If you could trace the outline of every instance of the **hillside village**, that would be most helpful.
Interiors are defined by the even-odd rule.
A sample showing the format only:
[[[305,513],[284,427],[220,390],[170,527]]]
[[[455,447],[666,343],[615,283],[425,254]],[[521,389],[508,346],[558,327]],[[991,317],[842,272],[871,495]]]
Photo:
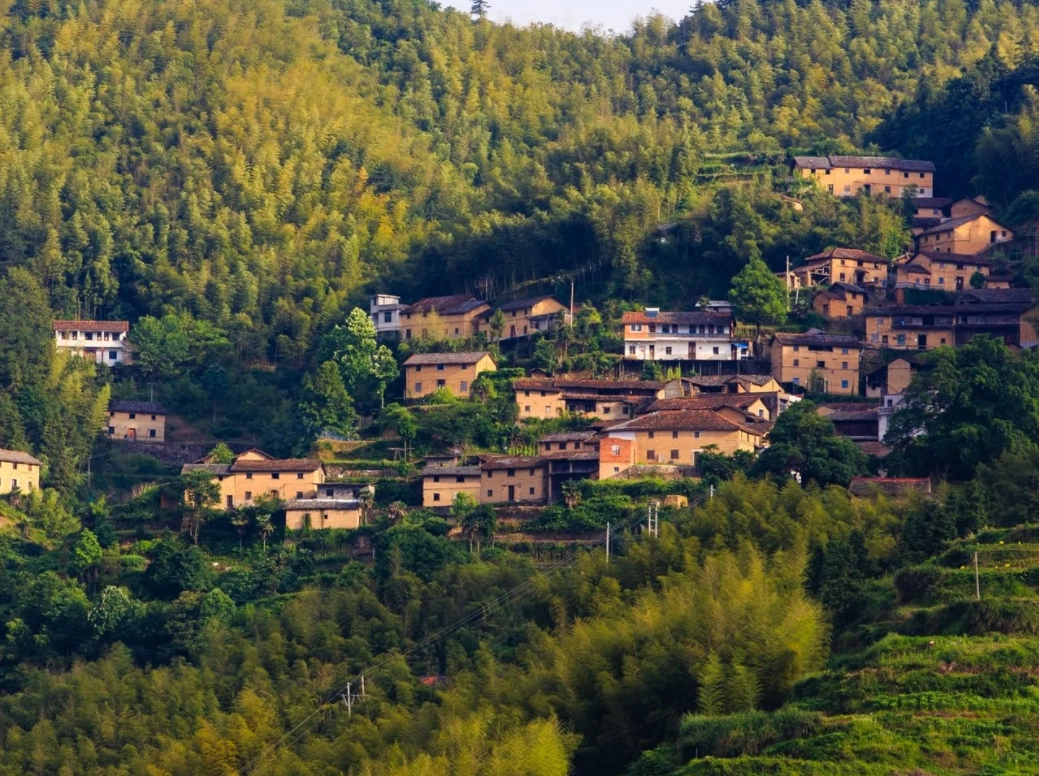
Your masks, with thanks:
[[[786,269],[758,280],[757,293],[779,293],[786,311],[804,310],[801,320],[740,320],[749,303],[736,291],[726,300],[693,299],[687,309],[668,310],[647,306],[621,312],[613,333],[617,351],[608,355],[607,374],[559,372],[559,352],[521,376],[510,366],[506,380],[516,424],[563,423],[521,453],[447,446],[414,461],[406,446],[395,447],[421,484],[412,505],[450,516],[453,505],[469,503],[493,507],[545,505],[561,501],[581,480],[698,480],[701,456],[756,455],[769,446],[770,432],[783,412],[808,396],[838,434],[853,441],[869,459],[875,484],[885,486],[886,434],[892,417],[903,408],[914,374],[930,367],[925,353],[944,347],[957,348],[984,334],[1017,350],[1039,345],[1036,301],[1030,288],[1011,288],[1012,273],[1000,249],[1014,240],[1014,233],[997,222],[984,198],[936,198],[933,163],[882,157],[794,157],[790,173],[840,198],[873,194],[910,203],[912,245],[891,259],[847,245],[789,262]],[[563,333],[580,349],[574,328],[583,307],[547,294],[492,303],[468,293],[406,301],[388,293],[371,295],[368,312],[376,339],[399,350],[403,406],[419,412],[449,398],[481,403],[481,383],[506,363],[529,363],[537,343],[549,344]],[[334,482],[317,456],[281,460],[254,449],[217,463],[210,456],[184,463],[180,474],[208,473],[215,487],[209,508],[228,511],[250,507],[258,498],[273,498],[284,515],[286,529],[359,529],[369,512],[359,493],[375,494],[375,483]],[[52,326],[56,350],[115,368],[134,364],[134,336],[128,321],[57,320]],[[158,401],[111,400],[104,435],[115,444],[167,446],[166,410]],[[4,465],[23,468],[25,475],[0,479],[0,494],[37,489],[41,462],[24,452],[3,451]]]

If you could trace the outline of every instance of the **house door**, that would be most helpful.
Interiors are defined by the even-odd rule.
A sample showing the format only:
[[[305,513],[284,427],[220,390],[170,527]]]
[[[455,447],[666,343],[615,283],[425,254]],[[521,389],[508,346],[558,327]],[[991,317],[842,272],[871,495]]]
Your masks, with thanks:
[[[515,485],[508,485],[508,501],[515,501]]]
[[[650,345],[649,348],[649,355],[650,359],[654,359],[655,357],[655,345]]]
[[[956,290],[964,290],[964,281],[963,277],[956,277]]]
[[[515,338],[516,336],[516,326],[511,324],[510,329],[510,338]]]
[[[136,438],[136,429],[130,428],[127,432],[126,438],[131,441],[134,441]]]
[[[924,333],[917,336],[917,343],[918,349],[925,350],[927,346],[927,337]]]
[[[227,495],[226,498],[226,508],[228,509],[232,509],[233,507],[233,495]]]

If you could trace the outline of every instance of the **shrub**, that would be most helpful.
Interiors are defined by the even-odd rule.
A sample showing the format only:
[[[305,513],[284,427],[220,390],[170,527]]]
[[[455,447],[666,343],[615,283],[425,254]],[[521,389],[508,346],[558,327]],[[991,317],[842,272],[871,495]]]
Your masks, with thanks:
[[[681,720],[678,747],[682,760],[694,757],[734,757],[759,754],[768,747],[782,741],[804,737],[818,732],[822,725],[820,715],[814,712],[792,709],[783,709],[774,713],[754,711],[724,716],[705,716],[688,714]]]

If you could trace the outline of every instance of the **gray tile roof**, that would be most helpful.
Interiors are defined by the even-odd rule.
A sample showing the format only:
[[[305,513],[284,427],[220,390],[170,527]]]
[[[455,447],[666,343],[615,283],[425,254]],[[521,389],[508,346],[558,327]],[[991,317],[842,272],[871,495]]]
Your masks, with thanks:
[[[12,463],[21,463],[35,465],[42,465],[41,461],[33,456],[25,452],[5,449],[0,449],[0,461]]]
[[[475,351],[473,352],[443,353],[434,353],[414,354],[405,361],[405,366],[442,364],[447,365],[464,365],[475,364],[483,358],[491,355],[485,351]]]

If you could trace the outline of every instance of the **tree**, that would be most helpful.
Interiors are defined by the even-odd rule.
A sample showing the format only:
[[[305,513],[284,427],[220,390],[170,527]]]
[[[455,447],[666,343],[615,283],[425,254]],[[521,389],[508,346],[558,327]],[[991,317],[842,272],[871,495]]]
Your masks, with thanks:
[[[533,353],[531,357],[531,367],[551,374],[554,370],[557,364],[557,356],[555,343],[551,340],[543,337],[537,339],[534,345]]]
[[[262,539],[264,555],[266,553],[267,540],[274,532],[273,516],[282,508],[281,500],[276,496],[264,493],[256,497],[245,509],[255,523]]]
[[[756,474],[770,474],[781,479],[795,474],[806,484],[810,480],[825,486],[832,484],[846,486],[852,478],[866,472],[866,456],[852,440],[837,435],[832,421],[818,414],[812,402],[803,400],[794,404],[780,415],[769,436],[770,446],[760,454],[752,471]]]
[[[272,520],[272,515],[265,513],[257,514],[255,518],[262,541],[263,552],[266,556],[267,539],[274,533],[274,526]]]
[[[470,554],[473,550],[473,541],[476,522],[470,522],[470,518],[476,510],[478,505],[476,499],[468,493],[458,492],[453,500],[450,510],[452,518],[467,536],[469,542]]]
[[[986,284],[986,276],[979,271],[975,271],[970,278],[970,286],[974,289],[983,289]]]
[[[491,7],[489,3],[485,0],[473,0],[471,7],[471,14],[479,20],[485,19],[488,11]]]
[[[463,532],[467,536],[470,546],[470,552],[472,552],[474,538],[476,543],[476,552],[480,553],[480,538],[493,538],[497,528],[497,516],[492,506],[484,504],[478,506],[470,511],[459,521]]]
[[[211,449],[207,455],[207,460],[215,464],[219,464],[228,465],[233,463],[235,456],[232,450],[224,443],[220,442],[215,447]]]
[[[239,544],[239,554],[241,555],[243,551],[243,545],[242,545],[244,534],[251,521],[251,515],[245,510],[240,509],[233,511],[230,515],[229,520],[231,524],[235,529],[238,536]]]
[[[68,566],[70,572],[83,579],[94,575],[103,557],[103,551],[94,534],[89,529],[83,529],[72,548]]]
[[[303,391],[299,409],[308,438],[312,440],[325,431],[332,431],[346,436],[353,432],[358,417],[353,407],[353,401],[347,391],[340,371],[335,362],[327,361],[321,364],[315,376],[308,375],[303,378]]]
[[[378,343],[376,329],[369,315],[359,308],[353,308],[348,316],[345,326],[336,326],[329,336],[333,357],[338,365],[345,385],[350,394],[359,401],[373,402],[377,399],[379,407],[383,407],[386,386],[399,375],[399,368],[389,348]]]
[[[168,314],[159,319],[146,315],[138,321],[131,331],[130,339],[134,349],[134,362],[149,376],[168,378],[203,363],[212,351],[229,344],[223,333],[209,322],[196,319],[186,312],[178,314]]]
[[[387,507],[387,517],[392,526],[402,523],[406,517],[407,513],[407,508],[404,502],[400,501],[394,501]]]
[[[42,383],[49,368],[54,347],[52,339],[51,315],[44,290],[28,270],[13,266],[8,268],[0,281],[0,388],[13,393],[24,386]]]
[[[581,490],[580,483],[575,480],[565,480],[561,487],[564,503],[568,509],[573,509],[580,502],[581,494]]]
[[[732,287],[729,293],[737,319],[757,326],[766,325],[777,325],[785,319],[788,305],[787,293],[782,281],[771,272],[761,259],[751,259],[732,280]]]
[[[217,503],[220,497],[220,487],[212,478],[209,472],[202,470],[195,470],[185,473],[181,478],[186,508],[186,519],[189,534],[197,546],[201,527],[211,516],[213,512],[212,506]]]
[[[506,324],[506,319],[504,313],[501,309],[497,309],[491,317],[489,321],[489,331],[492,342],[497,342],[501,340]]]
[[[1025,351],[1020,354],[1011,353],[1003,341],[980,335],[958,349],[942,348],[928,355],[930,368],[917,373],[907,392],[904,407],[892,417],[886,441],[895,450],[890,466],[909,474],[932,474],[964,481],[971,478],[979,464],[991,464],[1005,452],[1028,449],[1039,436],[1039,352]]]

